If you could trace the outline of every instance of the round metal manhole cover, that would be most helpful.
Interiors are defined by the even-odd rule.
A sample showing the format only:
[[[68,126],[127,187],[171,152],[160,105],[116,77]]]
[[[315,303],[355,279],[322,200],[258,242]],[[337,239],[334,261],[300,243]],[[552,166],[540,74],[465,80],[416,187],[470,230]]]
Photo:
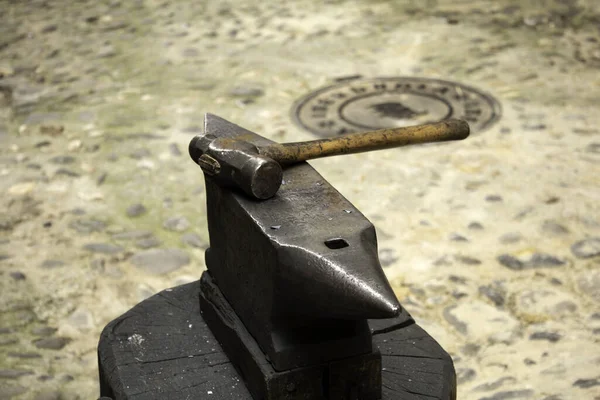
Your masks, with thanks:
[[[293,108],[293,118],[303,128],[319,136],[328,137],[349,133],[430,123],[450,118],[457,118],[469,121],[472,133],[480,133],[495,123],[501,117],[501,107],[498,101],[488,94],[472,87],[455,82],[422,78],[398,77],[394,78],[353,79],[320,89],[305,96],[296,102]]]

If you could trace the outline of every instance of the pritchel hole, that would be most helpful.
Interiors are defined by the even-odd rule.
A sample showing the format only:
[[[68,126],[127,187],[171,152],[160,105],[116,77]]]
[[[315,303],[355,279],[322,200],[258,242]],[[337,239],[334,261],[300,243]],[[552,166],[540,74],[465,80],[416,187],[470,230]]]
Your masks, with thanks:
[[[339,249],[344,248],[349,246],[348,242],[341,238],[331,238],[333,239],[329,239],[324,242],[327,247],[331,249]]]

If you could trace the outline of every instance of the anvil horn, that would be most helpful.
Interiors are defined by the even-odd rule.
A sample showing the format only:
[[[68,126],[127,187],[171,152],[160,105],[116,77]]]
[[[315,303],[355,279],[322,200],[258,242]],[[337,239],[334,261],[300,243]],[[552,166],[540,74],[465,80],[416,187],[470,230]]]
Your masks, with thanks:
[[[401,307],[382,270],[375,248],[369,243],[345,238],[339,240],[349,245],[344,248],[318,252],[305,246],[284,246],[279,251],[279,259],[282,270],[279,287],[282,299],[286,299],[283,314],[290,314],[310,316],[314,318],[326,318],[356,320],[365,319],[391,318],[399,314]],[[323,243],[317,243],[316,248],[323,247]]]

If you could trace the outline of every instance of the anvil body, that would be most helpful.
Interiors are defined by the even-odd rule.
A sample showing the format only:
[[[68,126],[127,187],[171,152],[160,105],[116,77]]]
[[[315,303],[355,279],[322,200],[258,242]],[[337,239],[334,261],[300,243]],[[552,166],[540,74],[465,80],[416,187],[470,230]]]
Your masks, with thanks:
[[[399,314],[400,307],[379,263],[375,228],[357,209],[305,162],[284,169],[282,188],[269,200],[257,201],[238,191],[221,186],[206,177],[206,188],[210,247],[206,253],[206,263],[210,277],[252,337],[258,344],[275,371],[287,371],[302,367],[312,367],[357,356],[373,357],[372,340],[367,318],[389,318]],[[215,136],[239,138],[257,145],[269,144],[269,140],[215,116],[207,114],[205,131]],[[221,299],[213,302],[223,303]]]

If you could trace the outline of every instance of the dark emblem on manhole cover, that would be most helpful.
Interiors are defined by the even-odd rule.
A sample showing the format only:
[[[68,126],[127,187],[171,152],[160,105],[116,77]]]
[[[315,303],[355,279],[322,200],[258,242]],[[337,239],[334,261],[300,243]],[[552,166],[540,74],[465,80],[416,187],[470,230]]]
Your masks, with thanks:
[[[492,96],[474,88],[455,82],[434,79],[400,77],[396,78],[354,79],[320,89],[300,99],[293,107],[293,117],[300,126],[319,136],[329,137],[347,133],[421,124],[439,121],[450,118],[459,118],[468,121],[473,133],[479,133],[493,125],[501,116],[501,105]]]

